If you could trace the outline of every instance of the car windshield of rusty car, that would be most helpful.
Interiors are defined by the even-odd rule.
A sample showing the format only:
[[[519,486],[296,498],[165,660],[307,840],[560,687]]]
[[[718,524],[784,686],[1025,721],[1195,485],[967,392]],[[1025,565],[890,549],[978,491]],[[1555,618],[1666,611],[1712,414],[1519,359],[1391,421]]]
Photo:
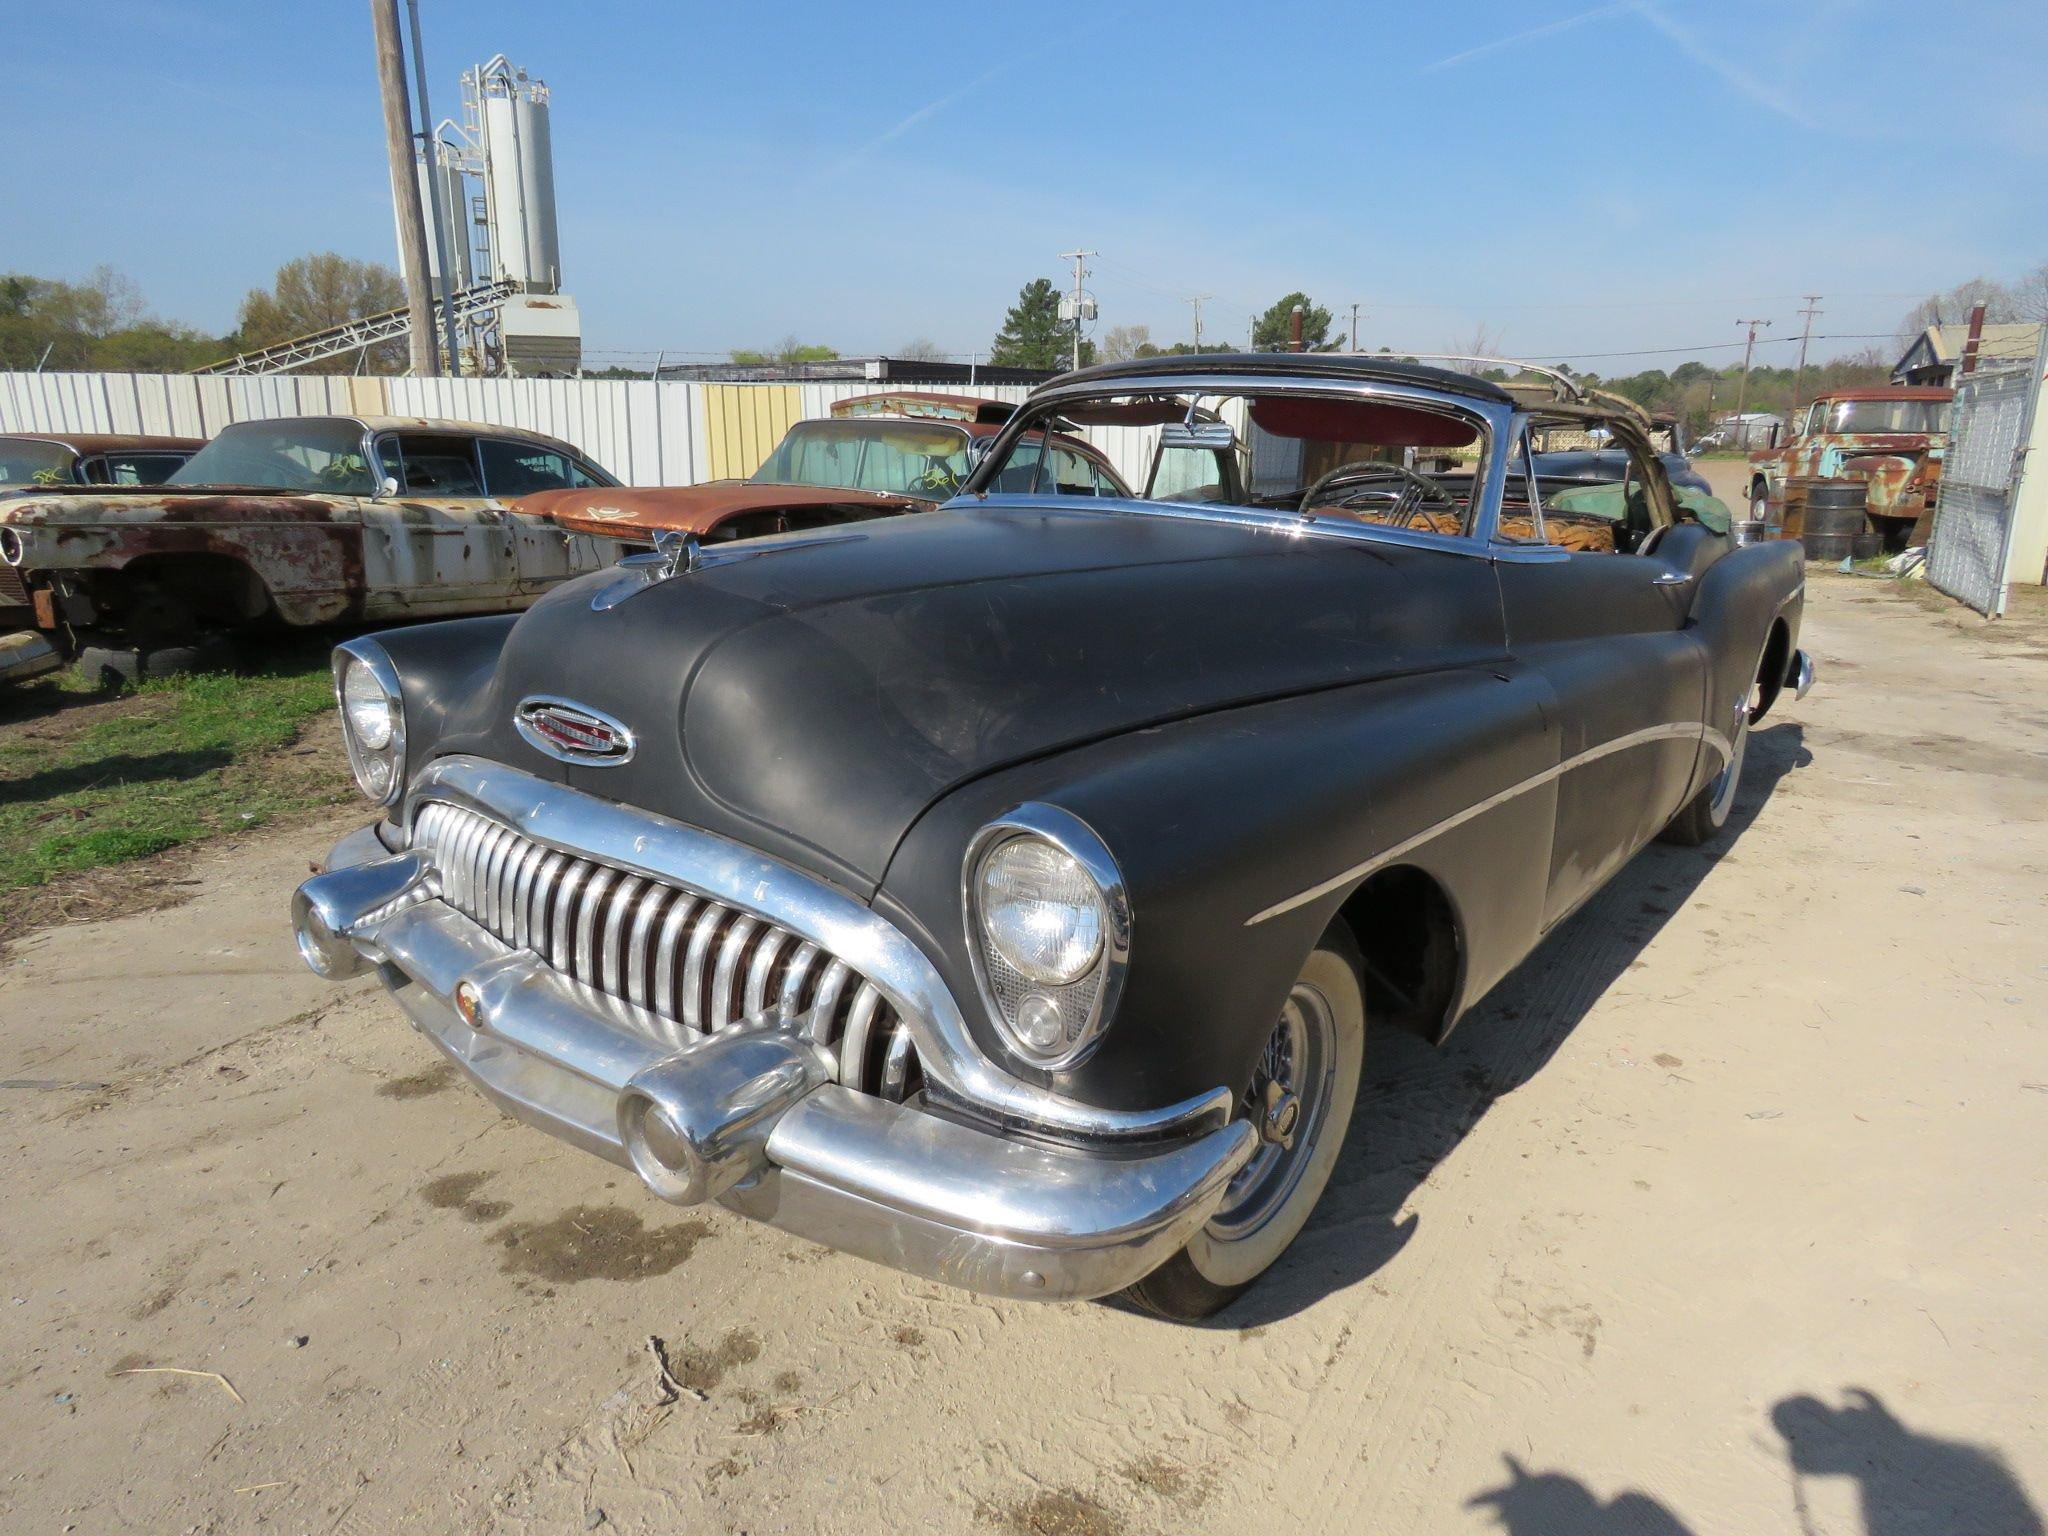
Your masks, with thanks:
[[[1930,434],[1945,431],[1948,402],[1936,400],[1884,399],[1851,399],[1830,402],[1816,431],[1845,435]]]
[[[230,425],[169,478],[170,485],[259,487],[368,497],[376,488],[364,450],[364,429],[360,423],[348,419],[315,417],[251,421]]]
[[[1098,396],[1058,398],[1030,413],[1033,418],[1052,415],[1058,428],[1108,438],[1120,431],[1144,434],[1130,463],[1145,465],[1138,503],[1236,508],[1458,536],[1472,531],[1473,489],[1489,436],[1486,416],[1455,397],[1419,389],[1350,396],[1248,385],[1241,389],[1106,390]],[[974,488],[990,495],[1104,495],[1061,474],[1057,453],[1045,464],[1023,413],[990,452],[991,465],[977,473]]]
[[[962,428],[931,421],[881,421],[871,420],[823,420],[796,424],[749,482],[764,485],[794,485],[866,490],[938,500],[953,495],[968,470],[970,435]]]

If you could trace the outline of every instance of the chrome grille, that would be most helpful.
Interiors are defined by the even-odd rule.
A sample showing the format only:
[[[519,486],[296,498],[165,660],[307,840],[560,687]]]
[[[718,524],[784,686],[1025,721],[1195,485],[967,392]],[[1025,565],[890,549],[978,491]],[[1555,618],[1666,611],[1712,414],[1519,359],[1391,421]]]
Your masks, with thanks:
[[[0,606],[27,605],[30,600],[23,581],[18,569],[0,560]]]
[[[921,1085],[908,1030],[877,988],[817,945],[763,918],[675,885],[540,844],[494,818],[442,801],[430,801],[417,812],[413,846],[432,860],[443,900],[509,945],[530,950],[564,976],[634,1004],[656,1017],[664,1042],[675,1045],[771,1009],[783,1021],[804,1019],[810,1036],[833,1052],[844,1085],[900,1101]]]

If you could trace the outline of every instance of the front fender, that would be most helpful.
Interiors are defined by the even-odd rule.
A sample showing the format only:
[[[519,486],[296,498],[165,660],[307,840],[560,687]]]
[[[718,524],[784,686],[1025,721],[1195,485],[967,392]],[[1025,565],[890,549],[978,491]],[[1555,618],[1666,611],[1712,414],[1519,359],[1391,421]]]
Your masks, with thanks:
[[[1688,620],[1707,655],[1706,724],[1724,732],[1731,727],[1735,706],[1746,696],[1777,623],[1784,623],[1783,654],[1787,660],[1797,646],[1803,610],[1804,552],[1798,541],[1778,540],[1736,547],[1713,563],[1696,585]],[[1783,664],[1764,679],[1764,696],[1754,718],[1761,718],[1775,699],[1783,677]]]
[[[1555,765],[1560,744],[1548,689],[1533,673],[1506,663],[1381,681],[1228,710],[1115,738],[991,775],[955,790],[920,818],[891,860],[876,905],[922,941],[954,992],[982,1049],[1017,1075],[1102,1107],[1137,1110],[1245,1080],[1304,958],[1373,861],[1393,851],[1439,880],[1462,922],[1463,998],[1475,997],[1525,954],[1538,929],[1554,819],[1554,783],[1545,783],[1412,848],[1403,845]],[[1117,1013],[1094,1055],[1059,1075],[1030,1070],[1007,1056],[977,992],[961,904],[964,853],[980,827],[1026,801],[1046,801],[1079,816],[1103,839],[1120,866],[1132,907],[1131,958]]]

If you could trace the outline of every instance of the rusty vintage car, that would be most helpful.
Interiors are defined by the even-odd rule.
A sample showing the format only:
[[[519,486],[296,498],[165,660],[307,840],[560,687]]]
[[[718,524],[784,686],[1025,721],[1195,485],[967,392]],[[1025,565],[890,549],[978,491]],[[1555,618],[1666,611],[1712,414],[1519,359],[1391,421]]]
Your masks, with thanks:
[[[518,497],[549,488],[610,488],[615,479],[569,444],[525,430],[423,418],[318,416],[253,420],[230,425],[159,486],[93,485],[0,499],[0,552],[31,607],[35,627],[61,651],[125,676],[174,670],[216,641],[263,621],[298,627],[518,610],[563,578],[612,562],[618,549],[511,506]]]
[[[72,485],[160,484],[202,448],[205,439],[151,434],[58,432],[0,432],[0,494]]]
[[[1931,515],[1937,499],[1952,390],[1937,387],[1889,386],[1837,390],[1816,398],[1794,419],[1783,442],[1750,455],[1750,519],[1767,522],[1785,505],[1787,482],[1804,477],[1862,480],[1866,485],[1866,514],[1893,524],[1890,540],[1898,544],[1924,515]]]
[[[1021,405],[940,510],[737,544],[669,548],[555,589],[521,616],[412,626],[340,646],[334,672],[348,757],[374,817],[339,843],[292,904],[299,951],[325,977],[375,972],[415,1027],[507,1112],[635,1173],[652,1196],[683,1206],[709,1201],[828,1246],[979,1292],[1036,1300],[1127,1294],[1170,1318],[1211,1315],[1282,1259],[1325,1192],[1347,1131],[1371,1128],[1383,1030],[1439,1039],[1654,836],[1699,846],[1725,835],[1754,724],[1813,680],[1799,643],[1804,568],[1792,544],[1738,545],[1686,513],[1634,407],[1591,400],[1570,381],[1530,404],[1483,379],[1359,353],[1142,358],[1061,376]],[[1561,508],[1533,464],[1532,434],[1555,424],[1609,432],[1629,461],[1610,516]],[[1043,449],[1070,428],[1158,433],[1143,494],[1086,495],[1059,483]]]
[[[1015,407],[1007,402],[966,395],[892,390],[835,402],[828,419],[797,422],[752,477],[679,487],[632,488],[595,494],[588,488],[553,489],[521,499],[521,512],[550,516],[571,532],[614,538],[644,549],[663,533],[679,533],[710,543],[826,527],[929,510],[953,495]],[[1077,436],[1058,434],[1051,447],[1052,477],[1062,486],[1091,495],[1128,495],[1128,489],[1104,455]]]
[[[61,486],[157,484],[164,480],[202,447],[204,439],[142,434],[58,432],[0,433],[0,498],[30,494]],[[46,638],[31,632],[33,609],[19,571],[0,560],[0,684],[21,681],[59,669],[63,659]]]

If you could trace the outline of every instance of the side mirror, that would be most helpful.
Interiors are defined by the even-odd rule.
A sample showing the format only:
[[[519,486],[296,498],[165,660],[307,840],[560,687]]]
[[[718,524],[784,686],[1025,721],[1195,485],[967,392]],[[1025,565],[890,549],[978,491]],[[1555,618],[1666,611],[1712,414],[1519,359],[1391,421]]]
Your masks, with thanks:
[[[401,489],[398,479],[394,476],[386,474],[382,479],[377,492],[378,498],[389,498],[398,495]]]

